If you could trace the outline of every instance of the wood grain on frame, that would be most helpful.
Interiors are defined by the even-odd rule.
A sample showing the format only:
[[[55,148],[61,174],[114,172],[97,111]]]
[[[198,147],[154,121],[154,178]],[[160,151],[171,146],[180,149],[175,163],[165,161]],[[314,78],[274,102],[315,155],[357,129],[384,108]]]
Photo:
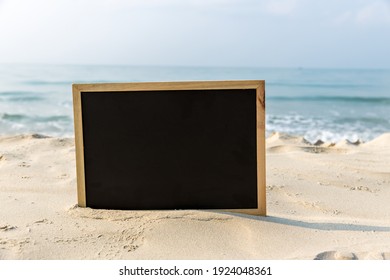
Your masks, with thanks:
[[[258,195],[258,206],[259,215],[266,216],[266,161],[265,152],[266,154],[265,145],[265,83],[263,82],[260,86],[256,88],[256,92],[257,124],[257,173]]]
[[[82,118],[81,97],[81,93],[76,86],[73,86],[73,98],[74,120],[75,141],[76,155],[76,159],[77,189],[78,205],[81,207],[86,207],[85,179],[84,164],[84,152],[83,135]]]
[[[256,119],[257,127],[256,131],[257,145],[257,193],[258,207],[253,209],[220,209],[225,211],[256,215],[266,215],[266,209],[265,156],[265,82],[260,80],[253,80],[249,81],[216,81],[194,82],[163,82],[141,83],[115,83],[93,84],[73,84],[73,91],[74,116],[75,128],[76,159],[77,173],[77,183],[78,205],[85,208],[87,205],[84,162],[84,150],[81,97],[81,92],[113,92],[146,91],[161,91],[184,90],[193,90],[252,89],[256,89]]]

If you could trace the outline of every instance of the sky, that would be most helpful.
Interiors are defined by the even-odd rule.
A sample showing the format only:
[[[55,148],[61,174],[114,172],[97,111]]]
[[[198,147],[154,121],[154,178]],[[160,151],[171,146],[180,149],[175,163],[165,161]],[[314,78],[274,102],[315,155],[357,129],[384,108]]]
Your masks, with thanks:
[[[270,67],[360,68],[390,68],[390,0],[185,0],[29,0],[0,0],[0,63],[80,64],[170,65],[197,66]]]

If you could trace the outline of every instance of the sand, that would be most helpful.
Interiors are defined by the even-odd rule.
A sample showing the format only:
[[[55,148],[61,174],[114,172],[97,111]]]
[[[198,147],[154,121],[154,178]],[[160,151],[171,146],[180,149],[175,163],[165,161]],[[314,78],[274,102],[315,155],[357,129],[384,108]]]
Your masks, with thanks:
[[[276,133],[267,139],[267,217],[259,217],[215,211],[128,211],[98,210],[77,207],[74,139],[51,138],[40,135],[26,135],[0,138],[0,259],[390,259],[390,134],[385,134],[368,143],[350,142],[311,144],[303,138]]]

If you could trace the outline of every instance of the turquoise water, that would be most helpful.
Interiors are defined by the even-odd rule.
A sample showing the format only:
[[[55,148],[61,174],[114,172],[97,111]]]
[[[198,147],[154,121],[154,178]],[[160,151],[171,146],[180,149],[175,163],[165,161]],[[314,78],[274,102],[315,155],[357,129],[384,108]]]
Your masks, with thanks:
[[[267,135],[275,131],[305,136],[310,142],[319,139],[326,141],[338,141],[343,139],[368,141],[390,130],[390,70],[365,70],[262,68],[160,67],[154,66],[74,66],[58,65],[54,66],[40,65],[0,65],[0,135],[27,133],[38,133],[56,136],[73,136],[73,118],[71,88],[71,83],[116,82],[177,81],[200,80],[219,80],[262,79],[266,80],[266,105]]]

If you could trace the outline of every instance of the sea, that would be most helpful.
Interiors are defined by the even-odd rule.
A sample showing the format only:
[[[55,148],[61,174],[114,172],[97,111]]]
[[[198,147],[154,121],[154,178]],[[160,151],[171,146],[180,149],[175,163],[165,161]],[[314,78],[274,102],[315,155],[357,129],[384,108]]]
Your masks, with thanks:
[[[382,134],[390,131],[390,69],[330,69],[284,68],[226,67],[147,66],[105,65],[44,65],[0,64],[0,136],[33,133],[59,137],[74,137],[72,98],[72,83],[140,82],[169,81],[232,80],[266,80],[266,131],[267,137],[276,132],[303,136],[309,141],[314,142],[318,140],[336,142],[346,139],[353,142],[358,140],[366,142]]]

